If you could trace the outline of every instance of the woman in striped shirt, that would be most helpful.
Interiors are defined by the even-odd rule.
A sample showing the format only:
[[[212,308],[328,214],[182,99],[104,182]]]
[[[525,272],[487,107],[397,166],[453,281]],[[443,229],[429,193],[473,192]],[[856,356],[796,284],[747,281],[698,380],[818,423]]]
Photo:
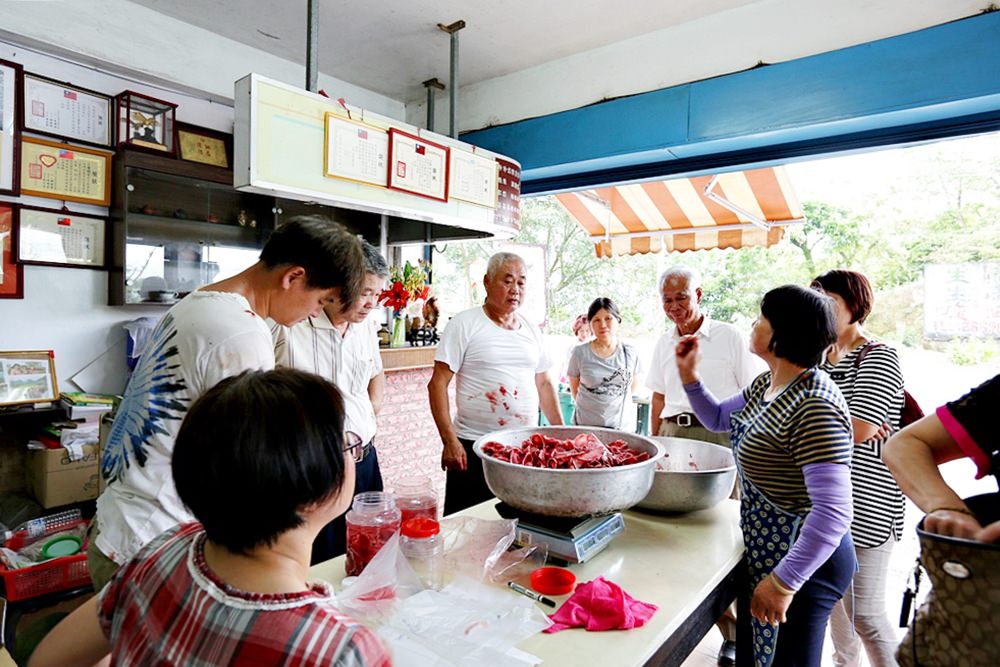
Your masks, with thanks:
[[[851,588],[831,614],[831,635],[834,646],[834,665],[860,667],[862,644],[872,667],[892,667],[896,665],[895,651],[899,639],[885,610],[885,593],[889,562],[894,545],[900,539],[904,515],[904,503],[901,490],[881,458],[882,447],[889,434],[881,426],[888,423],[896,431],[903,404],[903,380],[896,351],[887,345],[872,342],[861,328],[873,306],[873,293],[869,282],[863,274],[847,270],[832,270],[816,278],[810,286],[828,296],[834,301],[837,321],[837,340],[829,349],[821,368],[828,373],[841,390],[849,407],[853,431],[852,479],[854,514],[851,530],[859,564]]]
[[[849,531],[852,513],[850,480],[851,426],[846,401],[831,379],[816,368],[836,334],[832,300],[812,290],[788,284],[769,291],[761,301],[761,311],[751,335],[750,350],[764,360],[770,368],[739,393],[720,402],[702,386],[697,373],[698,338],[684,337],[675,349],[679,373],[690,402],[700,421],[712,431],[729,431],[742,485],[741,522],[750,574],[753,645],[756,665],[792,665],[806,667],[820,664],[826,624],[833,607],[848,587],[857,563]]]

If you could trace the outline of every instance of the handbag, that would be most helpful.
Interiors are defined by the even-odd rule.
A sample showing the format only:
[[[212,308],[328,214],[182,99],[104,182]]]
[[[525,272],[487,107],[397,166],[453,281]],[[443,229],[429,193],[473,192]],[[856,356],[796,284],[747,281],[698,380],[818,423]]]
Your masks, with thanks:
[[[914,576],[918,588],[922,568],[934,586],[915,615],[907,633],[897,651],[897,658],[901,667],[963,667],[996,666],[1000,660],[1000,633],[996,627],[1000,618],[1000,545],[955,538],[924,532],[922,521],[917,528],[921,550]],[[1000,517],[1000,492],[966,499],[966,504],[984,526]],[[911,600],[915,592],[907,591],[907,595]],[[906,601],[903,616],[907,616]]]

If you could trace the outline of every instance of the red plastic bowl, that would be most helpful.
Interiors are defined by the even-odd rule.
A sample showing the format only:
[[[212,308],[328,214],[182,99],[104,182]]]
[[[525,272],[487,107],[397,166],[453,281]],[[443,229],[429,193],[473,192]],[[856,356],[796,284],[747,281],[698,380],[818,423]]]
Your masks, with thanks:
[[[532,588],[539,593],[547,595],[563,595],[572,592],[575,586],[576,578],[574,574],[567,569],[555,567],[543,567],[532,572],[530,579]]]

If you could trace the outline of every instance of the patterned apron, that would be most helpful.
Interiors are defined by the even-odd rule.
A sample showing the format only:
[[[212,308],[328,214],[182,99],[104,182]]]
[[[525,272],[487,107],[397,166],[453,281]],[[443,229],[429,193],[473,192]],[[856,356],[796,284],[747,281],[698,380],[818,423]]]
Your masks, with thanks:
[[[754,485],[747,478],[739,463],[739,453],[744,439],[751,425],[750,421],[743,419],[742,411],[731,414],[731,442],[737,464],[743,495],[741,501],[741,524],[745,547],[745,556],[749,569],[750,597],[762,579],[770,573],[791,548],[797,538],[802,518],[777,507]],[[778,626],[764,623],[751,618],[755,667],[768,667],[773,660],[778,634]]]

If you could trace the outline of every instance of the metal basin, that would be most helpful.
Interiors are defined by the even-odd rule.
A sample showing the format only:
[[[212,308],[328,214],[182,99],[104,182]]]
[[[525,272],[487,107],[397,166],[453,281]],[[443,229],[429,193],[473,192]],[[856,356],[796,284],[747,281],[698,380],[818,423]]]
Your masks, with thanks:
[[[654,437],[653,439],[665,448],[665,454],[659,465],[668,469],[655,471],[653,484],[648,494],[636,505],[640,508],[660,512],[686,512],[709,508],[730,496],[737,472],[732,452],[728,447],[693,439],[670,437]]]
[[[473,450],[482,460],[486,483],[495,495],[509,505],[521,510],[549,516],[578,517],[606,514],[629,508],[645,497],[653,482],[653,474],[656,463],[663,455],[663,448],[650,438],[632,433],[602,428],[562,426],[549,426],[503,430],[485,434],[474,443]],[[482,446],[487,442],[493,441],[512,446],[519,446],[533,434],[537,433],[560,439],[570,439],[588,431],[605,443],[623,439],[633,450],[649,453],[651,458],[639,463],[611,468],[572,470],[536,468],[498,460],[483,453]]]

